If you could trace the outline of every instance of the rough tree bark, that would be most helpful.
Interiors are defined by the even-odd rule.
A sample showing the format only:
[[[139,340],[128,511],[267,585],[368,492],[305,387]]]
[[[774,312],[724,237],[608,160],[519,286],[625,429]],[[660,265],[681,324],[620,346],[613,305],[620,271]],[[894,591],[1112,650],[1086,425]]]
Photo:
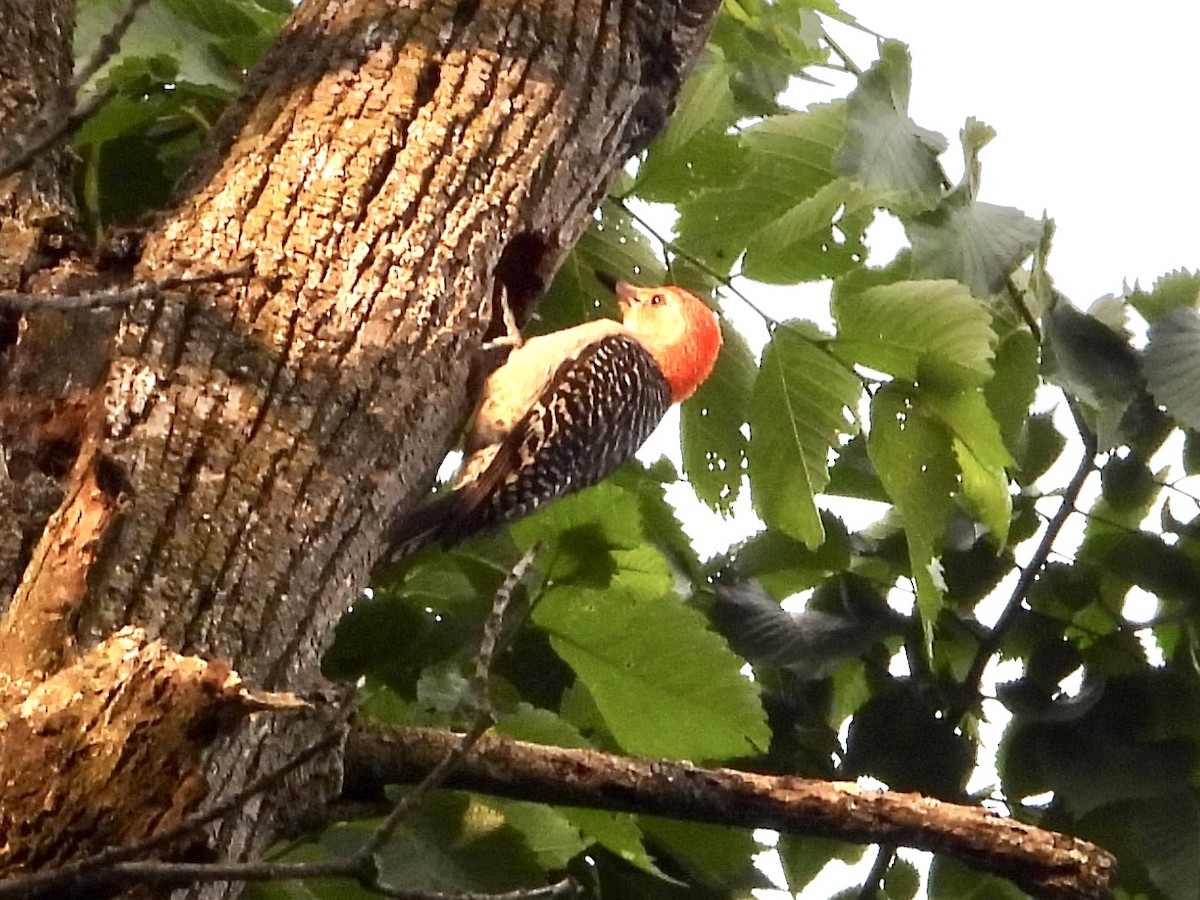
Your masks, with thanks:
[[[719,6],[718,0],[423,0],[312,0],[302,4],[215,133],[176,207],[149,229],[132,267],[99,269],[73,234],[65,155],[61,151],[0,184],[0,288],[75,290],[107,283],[249,268],[250,276],[154,297],[119,314],[46,312],[0,322],[0,438],[8,471],[0,470],[0,602],[8,605],[0,633],[0,772],[54,771],[54,778],[0,779],[0,873],[27,871],[148,834],[233,791],[337,723],[341,701],[319,678],[319,656],[335,619],[368,582],[385,518],[424,493],[464,414],[473,351],[492,326],[492,298],[502,284],[519,316],[530,309],[623,162],[658,130]],[[71,2],[31,3],[1,2],[10,37],[14,21],[28,34],[0,47],[0,108],[5,134],[25,126],[70,74]],[[211,845],[234,859],[252,853],[277,831],[282,810],[320,802],[338,789],[338,759],[328,757],[222,824]],[[287,697],[270,691],[316,696],[301,715]]]

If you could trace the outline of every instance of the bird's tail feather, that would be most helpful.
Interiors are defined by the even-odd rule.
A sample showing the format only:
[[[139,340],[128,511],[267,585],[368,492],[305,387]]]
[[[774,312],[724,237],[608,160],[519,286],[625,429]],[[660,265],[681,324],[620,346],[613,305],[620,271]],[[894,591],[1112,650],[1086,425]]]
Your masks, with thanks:
[[[462,498],[453,491],[447,491],[436,496],[418,508],[407,514],[396,518],[387,528],[384,534],[385,549],[383,562],[394,562],[442,540],[444,529],[458,518],[461,511]]]

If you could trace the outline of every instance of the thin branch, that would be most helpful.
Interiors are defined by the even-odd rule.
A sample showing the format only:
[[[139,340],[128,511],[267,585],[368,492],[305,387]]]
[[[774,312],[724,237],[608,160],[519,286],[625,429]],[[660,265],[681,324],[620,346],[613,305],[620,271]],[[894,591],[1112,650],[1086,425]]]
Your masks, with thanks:
[[[437,766],[397,803],[390,814],[355,855],[374,858],[394,833],[397,827],[430,792],[440,786],[494,723],[488,691],[494,652],[511,595],[540,550],[540,545],[534,544],[522,556],[496,591],[488,617],[485,622],[476,661],[474,684],[476,715],[471,728],[454,747],[449,748]]]
[[[880,844],[877,849],[877,854],[858,894],[858,900],[875,900],[882,888],[882,883],[895,856],[896,848],[895,844]]]
[[[70,95],[73,100],[81,88],[110,60],[119,52],[121,42],[139,12],[150,0],[130,0],[125,12],[100,40],[92,56],[76,73],[70,85]]]
[[[769,328],[773,328],[778,324],[778,320],[768,314],[754,303],[734,285],[730,276],[721,273],[662,234],[644,218],[626,204],[624,198],[610,196],[605,198],[627,214],[665,249],[694,266],[700,271],[714,280],[739,299],[750,309],[762,318]]]
[[[83,104],[72,107],[61,115],[46,118],[46,124],[39,129],[35,123],[33,133],[13,140],[10,151],[0,158],[0,181],[23,169],[61,140],[72,134],[93,114],[116,94],[115,88],[107,88],[97,92]]]
[[[77,72],[56,101],[47,104],[29,125],[28,130],[15,136],[0,158],[0,180],[24,168],[64,138],[72,134],[92,115],[117,93],[111,86],[97,92],[81,105],[78,101],[79,91],[101,68],[119,52],[121,42],[140,9],[147,4],[149,0],[130,0],[126,10],[100,40],[92,56]]]
[[[46,310],[71,311],[95,309],[129,305],[143,299],[157,296],[167,291],[190,286],[247,277],[253,274],[253,266],[246,265],[235,269],[190,276],[175,276],[152,282],[144,282],[125,288],[87,292],[76,294],[14,293],[0,293],[0,311],[23,313]]]
[[[846,70],[851,73],[856,77],[860,77],[863,73],[861,69],[832,37],[829,33],[828,29],[822,27],[822,37],[834,53],[841,61]]]
[[[1094,469],[1098,449],[1096,436],[1081,418],[1074,403],[1069,403],[1084,444],[1083,454],[1075,472],[1063,493],[1060,505],[1048,523],[1039,543],[1028,563],[1022,569],[1018,581],[1003,610],[979,647],[963,682],[964,696],[977,693],[985,669],[990,659],[999,649],[1029,593],[1049,558],[1058,537],[1067,520],[1075,511],[1078,498],[1084,484]],[[952,719],[959,719],[966,710],[954,710]]]

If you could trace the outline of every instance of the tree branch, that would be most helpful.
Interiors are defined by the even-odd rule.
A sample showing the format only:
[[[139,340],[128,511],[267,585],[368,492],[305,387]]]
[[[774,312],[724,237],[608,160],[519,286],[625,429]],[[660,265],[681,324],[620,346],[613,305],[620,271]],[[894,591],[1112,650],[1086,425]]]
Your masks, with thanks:
[[[0,311],[23,313],[46,310],[63,311],[73,311],[126,306],[145,298],[154,297],[170,290],[195,285],[220,282],[241,277],[249,277],[253,272],[252,266],[246,265],[234,269],[189,276],[174,276],[155,281],[138,283],[126,288],[85,292],[76,294],[20,293],[0,293]]]
[[[1078,466],[1062,495],[1062,502],[1049,522],[1033,555],[1023,569],[1010,597],[995,623],[977,650],[971,666],[963,681],[965,696],[977,693],[987,663],[998,650],[1029,592],[1046,563],[1061,530],[1072,513],[1084,484],[1094,468],[1097,451],[1097,437],[1082,421],[1073,403],[1071,408],[1078,424],[1084,447]],[[957,709],[952,711],[951,718],[959,719],[965,710]]]
[[[893,844],[951,855],[978,869],[1003,876],[1037,896],[1083,900],[1105,896],[1116,866],[1112,855],[1091,843],[1002,817],[978,807],[956,805],[910,793],[862,791],[855,784],[763,775],[729,769],[706,769],[682,762],[618,756],[591,750],[562,749],[487,735],[445,780],[447,786],[514,798],[563,805],[650,814],[730,826],[764,828],[865,843]],[[359,722],[351,732],[346,751],[346,791],[352,795],[366,794],[390,783],[420,781],[462,738],[458,734],[426,728],[398,728]]]

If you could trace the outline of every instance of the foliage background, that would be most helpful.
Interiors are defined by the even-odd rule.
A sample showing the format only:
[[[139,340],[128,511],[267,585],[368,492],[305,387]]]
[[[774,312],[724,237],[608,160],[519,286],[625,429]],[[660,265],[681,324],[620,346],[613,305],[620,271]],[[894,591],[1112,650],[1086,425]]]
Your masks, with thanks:
[[[679,416],[680,464],[631,465],[608,482],[498,535],[405,561],[347,614],[326,659],[331,677],[364,679],[368,712],[388,722],[456,725],[468,714],[466,670],[487,599],[525,546],[544,541],[524,623],[501,660],[495,695],[502,733],[531,740],[833,778],[869,776],[894,788],[992,804],[1013,815],[1095,839],[1120,855],[1122,895],[1200,896],[1200,807],[1196,790],[1200,711],[1195,602],[1200,584],[1196,502],[1175,479],[1196,472],[1200,409],[1192,391],[1200,339],[1196,275],[1176,271],[1146,290],[1129,286],[1083,313],[1054,290],[1053,227],[980,190],[993,131],[980,121],[923,123],[909,116],[913,63],[904,45],[887,41],[855,87],[828,36],[854,40],[856,22],[830,0],[727,0],[711,45],[665,134],[627,170],[543,302],[534,330],[549,330],[615,311],[596,275],[676,281],[716,296],[761,348],[730,326],[717,372]],[[444,793],[408,821],[387,854],[390,881],[443,890],[497,890],[535,883],[566,869],[607,897],[739,897],[767,884],[753,857],[764,849],[748,831]],[[137,19],[120,56],[99,78],[120,92],[78,132],[79,195],[96,235],[160,207],[219,112],[290,9],[286,0],[153,0]],[[909,860],[893,858],[882,888],[889,897],[1018,896],[1012,887],[937,858],[923,876]],[[698,555],[664,494],[687,492],[721,516],[753,507],[752,536]],[[787,889],[800,892],[829,860],[858,860],[863,847],[784,836],[776,847]],[[278,852],[301,859],[353,847],[371,823],[349,822]],[[88,0],[79,28],[79,55],[85,58],[122,4]],[[354,897],[355,888],[320,883],[254,887],[257,896]],[[903,230],[896,258],[872,248],[876,218]],[[843,98],[807,106],[805,78],[834,79]],[[1050,544],[1060,503],[1079,510],[1077,537]],[[1015,570],[1048,557],[1047,569],[1032,587]],[[980,740],[989,720],[1006,722],[998,748]],[[1063,89],[1046,76],[1032,109]],[[872,501],[870,521],[838,498]],[[1132,160],[1153,142],[1128,140]]]

